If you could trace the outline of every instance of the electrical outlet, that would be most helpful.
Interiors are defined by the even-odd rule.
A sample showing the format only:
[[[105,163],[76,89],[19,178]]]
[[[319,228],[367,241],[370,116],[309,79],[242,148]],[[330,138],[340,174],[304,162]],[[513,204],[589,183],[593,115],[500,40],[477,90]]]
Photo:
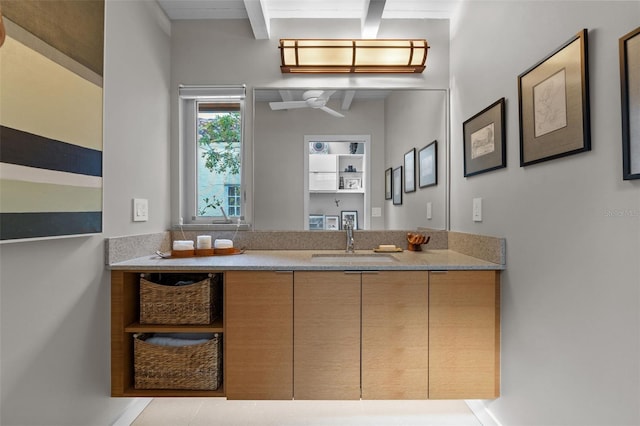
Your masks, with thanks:
[[[474,222],[482,222],[482,198],[474,198],[473,201],[473,209],[472,218]]]
[[[148,221],[148,199],[133,199],[133,221]]]

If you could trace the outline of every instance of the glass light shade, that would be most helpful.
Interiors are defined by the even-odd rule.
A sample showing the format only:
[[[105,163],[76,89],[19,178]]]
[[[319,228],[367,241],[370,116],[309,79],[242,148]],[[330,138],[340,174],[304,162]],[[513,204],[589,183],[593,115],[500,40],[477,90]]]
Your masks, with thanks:
[[[281,72],[286,73],[419,73],[424,72],[428,46],[427,41],[423,39],[412,40],[406,39],[384,39],[360,40],[335,39],[331,40],[313,39],[294,40],[290,39],[281,39],[279,47],[281,51]]]

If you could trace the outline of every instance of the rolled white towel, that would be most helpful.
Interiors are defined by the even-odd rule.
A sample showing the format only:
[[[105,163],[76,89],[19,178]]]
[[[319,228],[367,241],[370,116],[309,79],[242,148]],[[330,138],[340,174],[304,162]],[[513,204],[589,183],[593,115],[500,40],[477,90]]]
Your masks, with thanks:
[[[220,249],[233,248],[233,241],[229,239],[216,239],[214,242],[214,248],[216,249]]]
[[[173,250],[177,251],[186,250],[194,250],[194,242],[190,240],[177,240],[173,241]]]

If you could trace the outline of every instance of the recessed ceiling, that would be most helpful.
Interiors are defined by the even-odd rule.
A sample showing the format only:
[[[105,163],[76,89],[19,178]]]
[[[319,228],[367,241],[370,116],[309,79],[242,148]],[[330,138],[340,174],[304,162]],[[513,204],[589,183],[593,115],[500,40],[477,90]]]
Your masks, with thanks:
[[[257,38],[268,38],[269,19],[302,19],[306,18],[335,19],[371,19],[379,21],[381,19],[449,19],[460,0],[304,0],[158,0],[159,4],[171,20],[198,19],[250,19]],[[264,29],[256,28],[263,25]],[[260,36],[261,30],[264,34]]]

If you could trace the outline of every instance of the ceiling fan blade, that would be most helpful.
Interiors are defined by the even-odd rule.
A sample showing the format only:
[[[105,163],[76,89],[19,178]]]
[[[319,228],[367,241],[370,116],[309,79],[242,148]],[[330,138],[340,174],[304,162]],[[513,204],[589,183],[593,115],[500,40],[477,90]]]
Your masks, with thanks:
[[[344,118],[344,115],[328,107],[324,106],[325,107],[321,107],[320,109],[336,117],[343,118]]]
[[[308,105],[306,101],[287,101],[283,102],[269,102],[270,108],[273,110],[293,109],[298,108],[304,108],[308,107]]]

